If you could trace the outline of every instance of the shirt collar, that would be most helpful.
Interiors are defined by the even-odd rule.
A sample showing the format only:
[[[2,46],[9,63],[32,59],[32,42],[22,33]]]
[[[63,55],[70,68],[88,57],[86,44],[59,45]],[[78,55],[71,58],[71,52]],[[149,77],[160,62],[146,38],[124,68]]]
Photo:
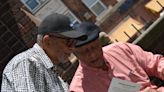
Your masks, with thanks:
[[[36,43],[35,45],[34,43],[33,49],[34,47],[38,57],[34,57],[37,58],[42,59],[40,60],[44,65],[45,67],[49,69],[54,67],[54,66],[51,60],[47,55],[43,49]]]

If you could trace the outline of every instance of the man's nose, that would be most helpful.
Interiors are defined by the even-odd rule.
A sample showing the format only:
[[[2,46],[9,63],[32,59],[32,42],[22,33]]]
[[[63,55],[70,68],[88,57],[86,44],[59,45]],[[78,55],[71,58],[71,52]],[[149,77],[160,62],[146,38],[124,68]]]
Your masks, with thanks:
[[[88,56],[91,58],[96,58],[96,57],[95,53],[90,53]]]

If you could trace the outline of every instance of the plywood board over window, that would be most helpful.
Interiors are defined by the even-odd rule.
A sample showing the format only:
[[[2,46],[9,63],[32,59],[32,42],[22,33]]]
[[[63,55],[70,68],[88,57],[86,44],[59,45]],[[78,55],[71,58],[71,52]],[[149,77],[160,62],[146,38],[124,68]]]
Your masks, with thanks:
[[[151,11],[151,12],[156,14],[161,12],[164,7],[164,0],[151,0],[144,6]]]
[[[137,31],[140,30],[144,25],[143,24],[132,18],[128,16],[129,17],[126,17],[123,21],[119,23],[119,25],[114,28],[109,34],[112,41],[115,42],[127,42],[134,36],[139,32]],[[135,29],[136,27],[138,30]],[[133,24],[134,26],[132,26]],[[133,27],[135,26],[135,28]]]

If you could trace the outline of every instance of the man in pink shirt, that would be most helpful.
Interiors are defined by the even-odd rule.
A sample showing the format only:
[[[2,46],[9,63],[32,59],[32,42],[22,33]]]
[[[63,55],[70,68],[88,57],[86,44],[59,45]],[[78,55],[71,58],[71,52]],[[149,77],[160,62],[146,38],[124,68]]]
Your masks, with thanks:
[[[150,52],[147,52],[143,50],[138,46],[128,43],[114,43],[110,45],[108,45],[102,48],[101,45],[100,41],[98,39],[98,35],[100,31],[99,27],[91,23],[84,22],[77,27],[76,28],[77,31],[81,31],[87,34],[88,36],[87,40],[77,42],[76,47],[74,53],[80,61],[79,65],[76,72],[70,85],[70,92],[108,92],[108,89],[110,85],[110,83],[113,77],[118,78],[123,80],[127,80],[136,83],[141,84],[140,92],[164,92],[164,87],[158,87],[155,85],[151,84],[150,80],[148,76],[155,76],[163,80],[164,80],[164,58],[163,56],[158,54],[154,55]]]

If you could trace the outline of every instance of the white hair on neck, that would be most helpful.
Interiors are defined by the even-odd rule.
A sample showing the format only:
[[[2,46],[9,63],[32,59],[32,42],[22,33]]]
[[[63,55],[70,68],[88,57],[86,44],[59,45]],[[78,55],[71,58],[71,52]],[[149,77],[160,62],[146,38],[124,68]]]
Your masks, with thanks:
[[[38,34],[37,37],[37,42],[38,44],[42,44],[43,36],[44,35]]]

